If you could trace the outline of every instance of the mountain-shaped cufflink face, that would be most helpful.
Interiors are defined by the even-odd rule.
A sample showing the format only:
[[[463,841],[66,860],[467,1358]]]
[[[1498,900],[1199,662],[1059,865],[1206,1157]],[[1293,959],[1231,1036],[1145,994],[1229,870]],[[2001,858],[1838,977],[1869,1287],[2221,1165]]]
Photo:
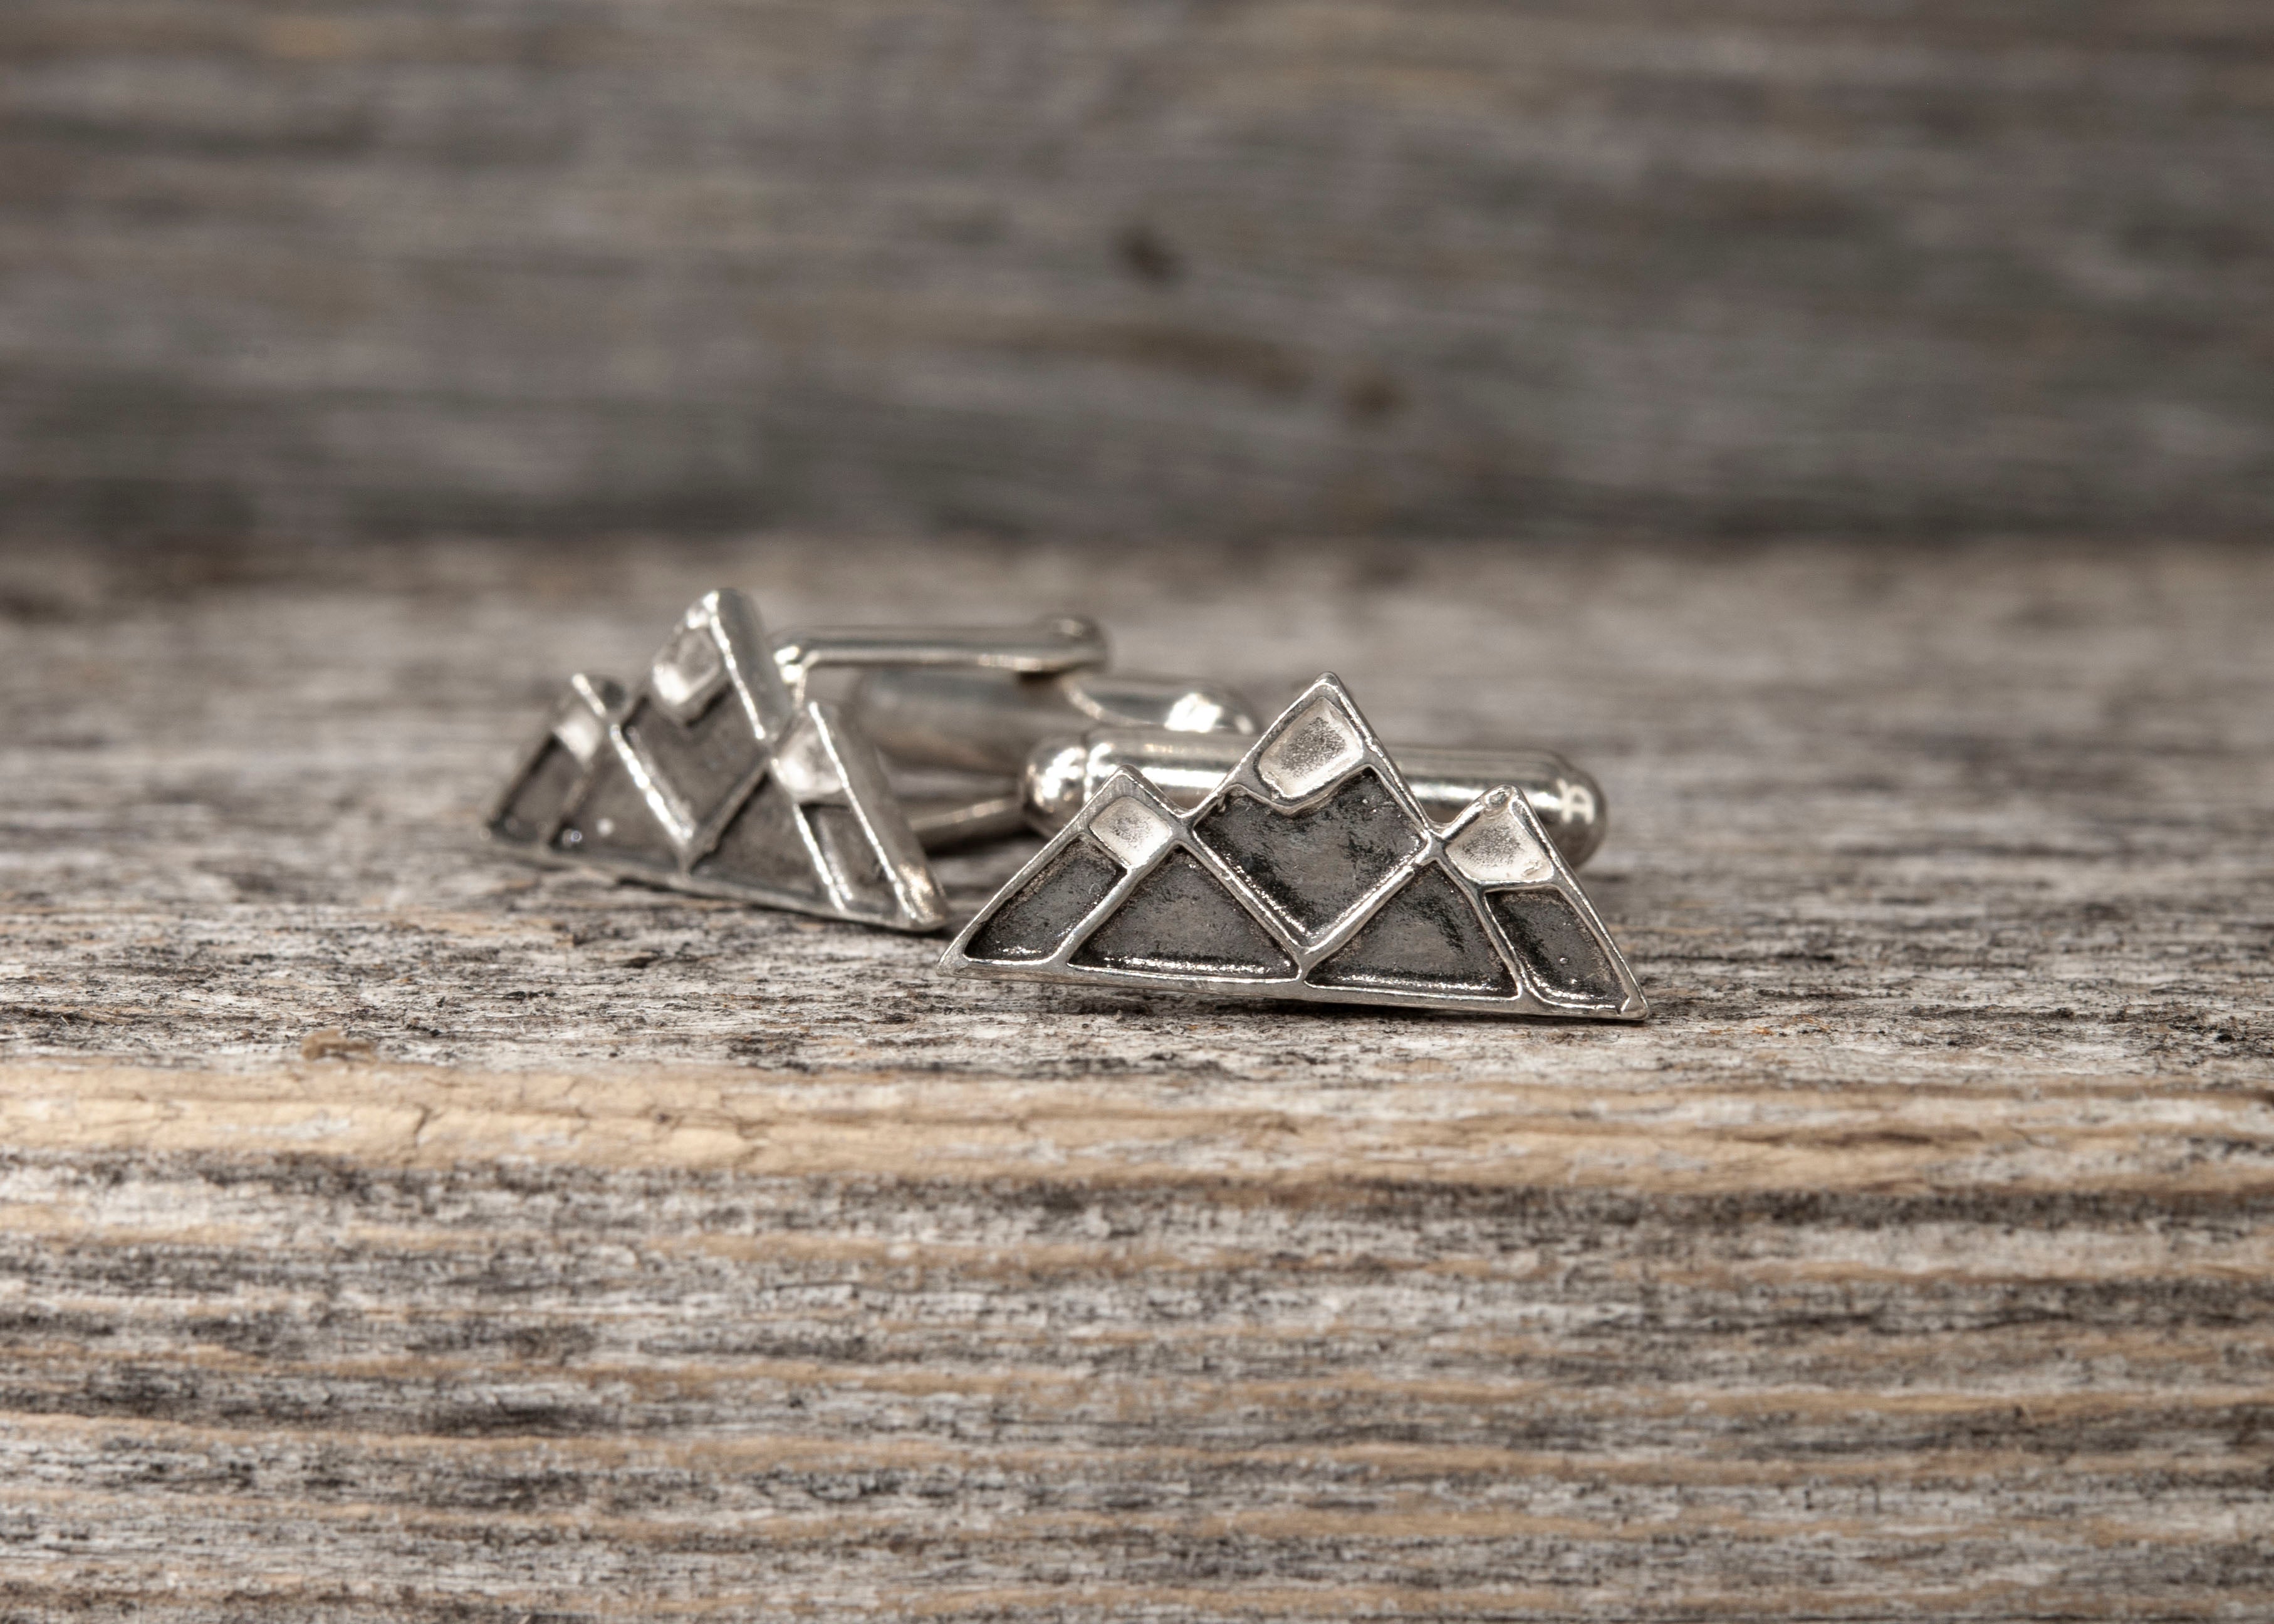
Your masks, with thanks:
[[[1431,823],[1337,679],[1323,675],[1269,727],[1218,789],[1180,814],[1133,771],[1118,771],[954,940],[940,967],[956,973],[1254,996],[1403,1005],[1498,1015],[1638,1020],[1647,1006],[1625,962],[1521,792],[1492,788],[1442,825]]]
[[[831,704],[791,698],[754,604],[741,591],[710,592],[686,613],[638,685],[629,692],[604,678],[576,676],[491,813],[491,837],[538,860],[584,867],[698,893],[915,932],[939,929],[946,917],[936,882],[873,749]]]

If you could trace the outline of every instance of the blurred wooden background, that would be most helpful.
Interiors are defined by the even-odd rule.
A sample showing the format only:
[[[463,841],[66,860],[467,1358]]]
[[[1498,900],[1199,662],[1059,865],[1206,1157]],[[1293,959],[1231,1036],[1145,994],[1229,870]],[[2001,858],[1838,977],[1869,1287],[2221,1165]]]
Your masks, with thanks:
[[[1112,4],[1007,0],[13,0],[0,11],[0,527],[21,536],[724,530],[774,523],[1069,534],[1495,533],[1552,524],[1661,530],[2235,532],[2274,512],[2274,9],[2261,0],[1118,0]]]

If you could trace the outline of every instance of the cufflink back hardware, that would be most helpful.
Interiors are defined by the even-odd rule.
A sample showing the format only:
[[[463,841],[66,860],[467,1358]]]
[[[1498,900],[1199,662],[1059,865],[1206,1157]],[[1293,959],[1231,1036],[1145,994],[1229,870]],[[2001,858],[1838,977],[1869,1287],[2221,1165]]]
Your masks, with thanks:
[[[1180,810],[1136,766],[1122,761],[1046,845],[955,938],[940,962],[947,973],[1249,997],[1398,1005],[1484,1014],[1636,1020],[1648,1012],[1639,988],[1524,791],[1496,784],[1434,822],[1334,675],[1322,675],[1261,734],[1197,803]]]
[[[967,792],[903,796],[911,826],[926,850],[937,852],[1028,833],[1034,816],[1019,783],[1028,756],[1045,740],[1104,724],[1180,736],[1192,732],[1252,735],[1256,729],[1250,705],[1230,688],[1204,680],[1149,676],[1088,668],[1036,676],[983,669],[882,667],[865,673],[847,700],[854,718],[896,770],[982,776],[991,783],[976,800]]]
[[[1022,678],[981,668],[886,668],[866,673],[847,702],[852,716],[892,764],[1017,778],[1012,791],[976,799],[907,801],[910,825],[928,851],[941,851],[1028,831],[1051,837],[1121,765],[1132,766],[1182,809],[1215,789],[1247,751],[1256,730],[1253,706],[1233,689],[1203,679],[1136,675],[1093,668]],[[1555,751],[1507,745],[1483,748],[1393,748],[1393,755],[1423,810],[1442,822],[1496,784],[1520,789],[1571,868],[1580,868],[1599,847],[1607,830],[1607,804],[1600,784]]]
[[[1057,834],[1116,772],[1135,770],[1178,808],[1188,808],[1219,787],[1249,750],[1254,740],[1227,733],[1186,734],[1110,726],[1093,730],[1078,738],[1046,740],[1030,755],[1022,777],[1022,815],[1028,828],[1045,836]],[[1459,748],[1392,746],[1390,753],[1412,795],[1431,820],[1444,823],[1497,785],[1519,791],[1568,864],[1579,868],[1600,848],[1607,831],[1607,801],[1596,779],[1553,750],[1523,746]]]
[[[1258,730],[1252,705],[1236,691],[1204,679],[1150,676],[1091,667],[1031,676],[1007,675],[1000,670],[881,666],[864,674],[851,695],[847,708],[873,743],[893,761],[1013,778],[1022,773],[1033,752],[1045,741],[1103,727],[1137,729],[1151,733],[1251,736]],[[1227,760],[1237,760],[1244,743]]]
[[[573,677],[544,733],[526,754],[488,818],[491,838],[526,856],[695,892],[907,931],[937,930],[947,920],[939,889],[873,747],[834,704],[805,696],[809,673],[824,666],[905,663],[924,665],[962,664],[1040,674],[1100,664],[1106,656],[1102,635],[1091,622],[1068,620],[1003,632],[813,631],[771,642],[754,603],[739,590],[711,591],[688,610],[638,684],[629,691],[603,676]]]

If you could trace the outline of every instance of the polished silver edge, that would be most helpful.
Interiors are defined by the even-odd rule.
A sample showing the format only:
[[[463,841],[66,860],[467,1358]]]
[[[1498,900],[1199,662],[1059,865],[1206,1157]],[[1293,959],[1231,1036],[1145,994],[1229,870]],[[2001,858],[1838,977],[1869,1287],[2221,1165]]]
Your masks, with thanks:
[[[844,787],[845,802],[860,824],[894,892],[906,930],[922,932],[937,931],[948,922],[945,900],[919,841],[889,783],[877,753],[833,704],[809,701],[805,708],[817,727]]]

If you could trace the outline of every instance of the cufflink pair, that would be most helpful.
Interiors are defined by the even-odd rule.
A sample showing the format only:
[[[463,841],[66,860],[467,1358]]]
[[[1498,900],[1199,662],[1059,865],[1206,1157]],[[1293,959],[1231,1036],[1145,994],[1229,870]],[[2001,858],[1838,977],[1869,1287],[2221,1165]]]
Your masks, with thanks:
[[[948,631],[822,629],[772,637],[747,595],[721,590],[690,606],[637,684],[576,675],[490,813],[491,837],[523,855],[704,894],[909,932],[940,930],[949,915],[926,853],[1033,830],[1048,842],[959,933],[940,963],[950,973],[1254,997],[1408,1005],[1492,1014],[1638,1019],[1647,1011],[1632,975],[1572,875],[1602,838],[1604,799],[1593,780],[1549,751],[1386,750],[1336,677],[1325,674],[1260,732],[1246,703],[1219,685],[1115,674],[1096,624],[1067,618],[1026,628]],[[915,775],[944,770],[977,775],[980,792],[925,801],[913,794]],[[834,666],[867,672],[843,705],[809,695],[813,673]]]

